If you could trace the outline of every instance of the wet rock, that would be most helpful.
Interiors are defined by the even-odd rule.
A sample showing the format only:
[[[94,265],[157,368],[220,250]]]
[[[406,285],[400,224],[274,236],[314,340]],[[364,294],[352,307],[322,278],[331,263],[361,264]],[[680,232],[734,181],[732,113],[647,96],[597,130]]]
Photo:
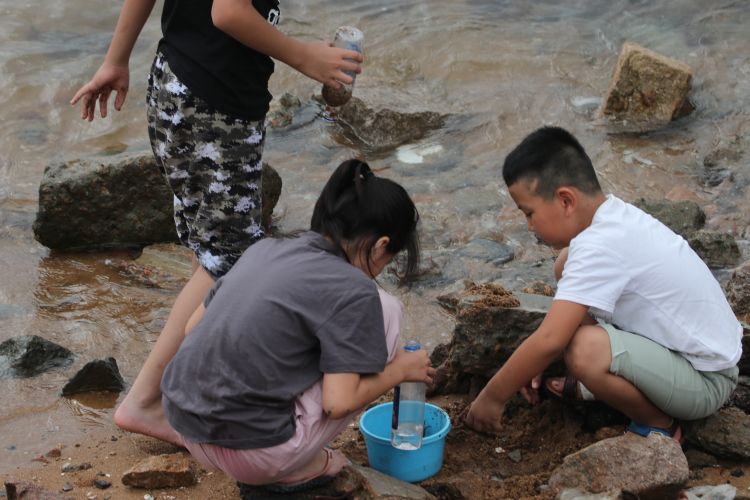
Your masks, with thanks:
[[[627,41],[623,46],[605,98],[601,108],[601,115],[607,119],[612,129],[618,132],[643,132],[658,129],[690,111],[692,106],[688,99],[692,77],[692,71],[688,65]]]
[[[455,252],[462,257],[479,260],[496,265],[501,265],[514,259],[515,254],[513,249],[509,245],[492,240],[483,238],[477,238],[472,240],[464,247]]]
[[[750,262],[735,270],[725,286],[726,296],[735,314],[743,321],[750,324]],[[743,342],[744,352],[750,351],[750,344]]]
[[[287,494],[272,492],[261,486],[253,486],[245,484],[240,484],[240,496],[242,500],[309,500],[327,498],[331,499],[340,498],[355,498],[359,500],[374,500],[378,499],[399,500],[435,500],[434,496],[420,486],[404,482],[390,476],[385,475],[373,469],[353,464],[343,469],[332,482],[317,488],[304,491]]]
[[[706,214],[696,202],[688,201],[649,200],[642,198],[632,203],[637,207],[654,217],[672,230],[686,239],[705,226]]]
[[[737,460],[747,460],[750,456],[750,417],[738,408],[730,407],[721,409],[716,413],[704,419],[682,423],[686,438],[689,443],[707,452],[722,458]]]
[[[338,109],[337,116],[337,122],[350,132],[352,138],[365,144],[370,151],[381,152],[394,149],[403,144],[415,141],[425,136],[429,131],[441,128],[444,124],[445,116],[438,113],[427,111],[409,113],[385,109],[375,110],[369,107],[360,99],[353,97],[347,104]]]
[[[182,453],[175,454],[164,454],[150,457],[140,462],[124,473],[122,477],[122,483],[127,486],[146,489],[175,488],[194,485],[197,481],[197,477],[190,460]]]
[[[67,496],[45,490],[45,489],[30,482],[24,481],[15,481],[11,480],[4,483],[5,489],[5,494],[8,500],[19,500],[23,499],[44,500],[69,500],[72,498]]]
[[[67,366],[71,364],[75,355],[66,348],[35,335],[27,335],[12,338],[0,343],[0,377],[10,376],[15,377],[32,377],[55,368]]]
[[[741,256],[738,244],[735,239],[731,234],[700,230],[688,238],[688,242],[690,246],[706,264],[710,268],[732,267],[736,265]]]
[[[273,106],[266,118],[266,124],[272,128],[284,128],[289,126],[292,124],[295,111],[301,107],[301,102],[299,98],[289,93],[284,93],[279,100],[277,106]]]
[[[676,498],[678,493],[688,481],[689,470],[687,461],[678,443],[672,439],[664,436],[653,434],[646,438],[630,433],[624,435],[600,441],[564,458],[562,465],[554,470],[549,480],[549,486],[559,490],[570,488],[576,488],[588,493],[605,493],[610,494],[614,491],[628,492],[643,500],[654,499]]]
[[[716,186],[720,184],[727,178],[732,178],[733,167],[742,160],[746,146],[745,142],[741,136],[735,136],[731,141],[718,147],[705,156],[702,163],[703,167],[701,178],[702,183],[709,186]]]
[[[452,303],[456,314],[456,324],[451,341],[446,348],[448,352],[442,364],[438,366],[437,380],[431,389],[431,394],[461,393],[472,392],[472,384],[476,389],[493,375],[525,338],[535,331],[543,319],[550,301],[547,297],[523,294],[514,295],[501,287],[490,283],[478,285],[468,282],[463,292],[451,297],[440,297],[444,304]]]
[[[63,250],[141,246],[152,243],[177,240],[173,217],[173,196],[152,155],[135,155],[121,154],[113,157],[75,160],[46,166],[39,190],[39,209],[33,227],[36,240],[49,248]],[[264,164],[263,175],[263,223],[270,223],[270,215],[280,193],[281,183],[277,173]]]
[[[121,392],[125,387],[125,383],[119,371],[116,360],[111,357],[101,360],[96,360],[89,362],[70,379],[62,389],[61,395],[66,396],[83,392],[98,391],[104,391]]]

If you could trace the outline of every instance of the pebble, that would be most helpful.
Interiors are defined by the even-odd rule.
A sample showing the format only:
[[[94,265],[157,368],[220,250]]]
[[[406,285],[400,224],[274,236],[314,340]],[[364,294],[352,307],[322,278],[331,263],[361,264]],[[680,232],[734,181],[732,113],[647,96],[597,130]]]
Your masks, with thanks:
[[[94,481],[94,486],[99,489],[106,489],[110,487],[111,486],[111,482],[107,480],[102,479],[98,479]]]
[[[65,483],[62,488],[63,493],[64,492],[68,492],[73,490],[75,488],[69,483]]]

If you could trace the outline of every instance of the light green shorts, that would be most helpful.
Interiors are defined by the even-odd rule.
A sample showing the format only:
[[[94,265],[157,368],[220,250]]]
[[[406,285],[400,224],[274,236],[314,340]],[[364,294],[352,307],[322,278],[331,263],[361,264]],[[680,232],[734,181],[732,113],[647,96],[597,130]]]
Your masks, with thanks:
[[[612,357],[610,372],[627,380],[635,386],[657,407],[669,415],[682,420],[692,420],[705,417],[715,412],[729,399],[737,384],[739,371],[736,367],[714,372],[704,372],[696,370],[684,357],[645,337],[618,329],[611,324],[599,323],[609,334]]]

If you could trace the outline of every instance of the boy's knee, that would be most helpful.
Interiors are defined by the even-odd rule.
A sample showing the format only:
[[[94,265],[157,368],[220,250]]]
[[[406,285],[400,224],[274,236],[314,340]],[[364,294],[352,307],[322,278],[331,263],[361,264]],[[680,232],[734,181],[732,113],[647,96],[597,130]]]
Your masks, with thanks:
[[[564,358],[568,370],[573,374],[579,376],[594,370],[609,369],[609,361],[611,357],[608,335],[601,327],[588,325],[579,327],[565,351]]]

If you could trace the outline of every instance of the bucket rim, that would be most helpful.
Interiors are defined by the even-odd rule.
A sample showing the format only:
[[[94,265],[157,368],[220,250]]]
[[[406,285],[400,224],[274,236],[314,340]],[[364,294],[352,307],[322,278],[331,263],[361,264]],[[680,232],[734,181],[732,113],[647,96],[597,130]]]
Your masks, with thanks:
[[[377,410],[382,411],[387,407],[392,407],[393,402],[387,402],[376,405],[370,408],[363,413],[359,419],[359,428],[366,438],[382,444],[386,444],[390,445],[390,435],[386,438],[376,435],[369,431],[363,424],[367,416]],[[425,407],[429,407],[441,413],[445,416],[445,424],[436,432],[427,437],[423,438],[422,445],[433,443],[437,441],[443,440],[448,433],[451,427],[451,422],[448,413],[440,407],[431,403],[425,403]]]

